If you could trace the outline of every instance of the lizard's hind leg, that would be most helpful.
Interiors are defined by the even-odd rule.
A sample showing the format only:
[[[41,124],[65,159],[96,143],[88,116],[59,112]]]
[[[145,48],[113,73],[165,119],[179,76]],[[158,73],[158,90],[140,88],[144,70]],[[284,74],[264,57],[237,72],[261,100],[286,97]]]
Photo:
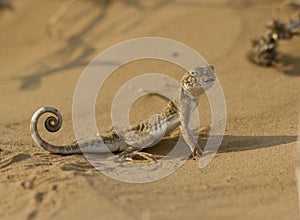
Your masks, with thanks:
[[[148,133],[136,130],[131,130],[133,131],[128,131],[124,136],[125,141],[128,146],[123,152],[119,154],[119,157],[128,161],[134,161],[136,157],[136,159],[141,158],[151,162],[156,160],[155,156],[149,153],[144,152],[140,152],[145,148],[150,147],[157,141],[155,136]]]
[[[149,120],[145,121],[128,131],[123,135],[125,142],[128,146],[120,155],[121,158],[132,161],[136,158],[141,158],[146,160],[152,162],[156,160],[155,156],[149,153],[141,152],[142,149],[151,147],[158,143],[162,138],[165,134],[167,126],[166,122],[162,120],[161,115],[152,115]]]
[[[143,149],[130,146],[131,147],[129,147],[121,153],[119,155],[120,158],[125,160],[128,161],[134,161],[132,162],[139,160],[140,158],[149,162],[153,162],[156,161],[156,157],[152,154],[145,152],[141,152],[141,150]]]

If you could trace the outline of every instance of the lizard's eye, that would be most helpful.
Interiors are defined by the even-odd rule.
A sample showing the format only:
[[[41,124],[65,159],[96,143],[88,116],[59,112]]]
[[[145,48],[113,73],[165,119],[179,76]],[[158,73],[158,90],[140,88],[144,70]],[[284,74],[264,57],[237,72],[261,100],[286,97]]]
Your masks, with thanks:
[[[194,71],[190,71],[190,75],[195,76],[196,74],[196,72]]]

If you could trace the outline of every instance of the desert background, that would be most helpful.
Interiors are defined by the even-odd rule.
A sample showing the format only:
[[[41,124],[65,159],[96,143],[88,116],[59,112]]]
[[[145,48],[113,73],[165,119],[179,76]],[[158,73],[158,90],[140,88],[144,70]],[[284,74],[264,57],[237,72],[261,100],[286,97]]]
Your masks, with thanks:
[[[285,21],[299,13],[299,5],[286,5],[285,1],[273,0],[213,0],[156,0],[152,1],[132,0],[80,0],[74,1],[52,0],[15,0],[11,1],[0,1],[0,74],[0,211],[0,219],[120,219],[124,220],[131,219],[211,219],[246,220],[251,219],[294,220],[299,219],[298,210],[299,205],[296,175],[296,151],[299,116],[300,68],[300,38],[280,43],[279,51],[282,64],[277,67],[267,68],[253,64],[246,58],[251,46],[251,40],[265,33],[265,24],[273,18],[279,18]],[[76,84],[85,68],[96,55],[115,44],[130,39],[149,36],[162,37],[179,41],[195,49],[211,64],[215,66],[217,75],[224,92],[227,108],[227,123],[225,135],[218,152],[210,164],[203,169],[199,169],[195,160],[189,160],[171,175],[161,180],[144,184],[130,184],[111,179],[97,170],[81,155],[62,156],[51,154],[35,144],[30,135],[29,126],[31,117],[38,108],[45,106],[54,106],[61,111],[64,121],[61,131],[53,134],[46,133],[41,121],[39,129],[43,137],[53,144],[66,145],[75,141],[72,124],[72,101]],[[110,106],[114,95],[125,81],[144,72],[160,72],[179,80],[185,71],[173,64],[150,60],[144,60],[131,63],[117,70],[102,88],[98,97],[96,112],[99,129],[102,133],[111,127]],[[143,96],[133,105],[130,117],[132,124],[162,110],[165,101],[155,96]],[[204,96],[199,106],[202,127],[210,127],[210,108]],[[155,154],[175,143],[176,139],[166,139],[152,150]],[[55,22],[58,10],[64,5],[69,6],[62,17]],[[204,134],[199,142],[202,147],[206,139]]]

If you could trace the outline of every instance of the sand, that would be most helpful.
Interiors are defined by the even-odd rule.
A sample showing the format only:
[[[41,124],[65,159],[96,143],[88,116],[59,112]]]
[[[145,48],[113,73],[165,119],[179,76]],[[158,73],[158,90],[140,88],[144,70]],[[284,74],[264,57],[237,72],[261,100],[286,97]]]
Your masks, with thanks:
[[[99,1],[77,1],[50,31],[47,25],[50,19],[64,2],[60,0],[47,1],[15,0],[13,12],[9,10],[0,12],[0,89],[1,93],[0,138],[0,219],[146,219],[224,219],[237,220],[258,219],[287,220],[298,219],[298,204],[295,168],[296,160],[295,153],[299,107],[300,59],[300,38],[280,44],[281,59],[286,66],[281,68],[268,68],[256,66],[248,61],[247,56],[252,38],[263,35],[265,23],[275,16],[286,19],[296,10],[282,5],[282,1],[232,1],[226,0],[204,1],[149,1],[137,4],[142,1]],[[77,81],[85,67],[97,54],[116,43],[133,38],[146,36],[165,37],[185,43],[203,55],[208,62],[214,65],[225,95],[227,108],[227,125],[225,135],[219,151],[210,164],[202,170],[197,167],[198,161],[189,160],[175,172],[162,180],[144,184],[124,183],[110,178],[98,171],[81,155],[63,156],[50,154],[32,142],[29,129],[30,118],[37,109],[43,106],[54,106],[62,112],[64,120],[62,131],[54,134],[41,133],[49,142],[64,145],[75,140],[72,124],[72,100]],[[119,69],[105,85],[97,102],[96,114],[99,130],[104,131],[110,127],[111,123],[109,106],[115,93],[122,84],[132,77],[145,72],[158,72],[167,74],[179,80],[184,72],[179,67],[162,62],[140,61]],[[138,100],[133,107],[131,119],[134,123],[160,110],[165,102],[157,97],[145,96]],[[201,113],[201,127],[210,126],[210,111],[205,97],[199,108]],[[171,140],[158,145],[153,151],[166,147],[175,141]]]

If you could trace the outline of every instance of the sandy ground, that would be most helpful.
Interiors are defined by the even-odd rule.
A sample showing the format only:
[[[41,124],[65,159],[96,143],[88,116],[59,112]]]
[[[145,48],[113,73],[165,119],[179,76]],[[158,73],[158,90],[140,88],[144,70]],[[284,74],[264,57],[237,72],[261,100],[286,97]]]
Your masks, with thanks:
[[[61,0],[46,1],[28,0],[13,1],[15,10],[0,12],[0,95],[1,99],[0,136],[0,219],[146,219],[217,219],[244,220],[251,219],[298,220],[298,203],[295,170],[295,151],[299,108],[300,76],[300,38],[280,44],[280,53],[286,66],[280,69],[259,67],[249,62],[246,58],[251,39],[264,33],[264,24],[273,17],[278,16],[286,20],[293,10],[284,6],[276,7],[282,3],[277,1],[219,0],[211,1],[173,0],[140,2],[136,1],[110,1],[106,4],[102,1],[77,1],[51,31],[46,27],[50,18],[62,4]],[[77,81],[87,64],[101,51],[121,41],[143,36],[156,36],[169,38],[183,42],[198,51],[215,67],[226,98],[227,110],[227,126],[225,136],[218,153],[206,168],[198,169],[197,161],[189,160],[173,174],[159,181],[145,184],[132,184],[116,181],[104,175],[91,166],[85,158],[79,155],[67,156],[52,155],[33,143],[28,129],[31,115],[40,107],[49,105],[58,108],[63,113],[64,125],[60,132],[53,134],[41,133],[50,143],[67,144],[74,141],[72,122],[72,100]],[[167,74],[179,80],[183,74],[183,70],[171,64],[155,61],[139,61],[119,69],[105,85],[97,104],[97,121],[102,132],[110,127],[110,104],[115,93],[125,81],[143,72],[158,72]],[[131,121],[138,121],[160,110],[165,102],[156,97],[146,96],[137,101],[133,107]],[[210,125],[210,111],[205,100],[200,105],[202,127]],[[176,140],[170,140],[158,145],[157,149],[164,148]]]

